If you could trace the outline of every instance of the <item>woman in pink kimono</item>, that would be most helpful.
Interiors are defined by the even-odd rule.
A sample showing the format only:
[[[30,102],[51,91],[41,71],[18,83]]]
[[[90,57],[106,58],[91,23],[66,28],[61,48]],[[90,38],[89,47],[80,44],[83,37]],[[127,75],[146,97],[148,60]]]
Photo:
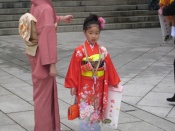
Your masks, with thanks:
[[[59,21],[70,22],[73,17],[72,15],[60,16],[56,16],[56,12],[54,11],[53,6],[51,0],[31,0],[31,4],[32,2],[30,13],[37,19],[36,28],[38,36],[38,47],[35,56],[28,56],[29,58],[32,70],[33,91],[34,109],[35,124],[34,131],[60,131],[60,122],[59,113],[58,100],[56,82],[57,68],[56,70],[57,56],[57,45],[56,28]]]

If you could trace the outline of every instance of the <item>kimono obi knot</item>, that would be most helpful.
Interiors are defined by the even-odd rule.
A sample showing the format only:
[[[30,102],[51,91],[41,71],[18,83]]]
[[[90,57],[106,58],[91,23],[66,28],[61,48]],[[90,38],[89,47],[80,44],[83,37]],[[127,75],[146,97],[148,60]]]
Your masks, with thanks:
[[[81,74],[82,76],[91,77],[95,76],[99,77],[104,76],[104,70],[100,70],[102,71],[94,71],[96,72],[89,71],[83,72],[83,70]]]
[[[100,62],[100,63],[98,67],[99,68],[103,67],[104,65],[104,61],[101,59],[99,59],[101,55],[102,54],[95,54],[93,55],[89,57],[88,57],[88,62],[87,60],[85,56],[82,60],[81,66],[82,65],[84,65],[88,63],[89,60],[89,62],[90,62],[92,67],[95,68],[97,67],[98,63],[99,60]]]
[[[36,19],[33,15],[29,13],[26,13],[20,17],[19,22],[19,28],[18,26],[20,36],[22,37],[25,42],[26,46],[26,54],[33,56],[37,55],[36,54],[36,53],[38,46],[38,36],[37,32],[36,25],[37,20]]]

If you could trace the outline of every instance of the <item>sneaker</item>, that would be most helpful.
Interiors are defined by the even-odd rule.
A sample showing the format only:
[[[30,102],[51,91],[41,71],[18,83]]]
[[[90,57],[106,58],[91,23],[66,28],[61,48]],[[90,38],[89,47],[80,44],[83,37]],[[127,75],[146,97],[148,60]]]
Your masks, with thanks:
[[[170,35],[166,35],[164,38],[165,43],[166,42],[172,40],[172,36]]]

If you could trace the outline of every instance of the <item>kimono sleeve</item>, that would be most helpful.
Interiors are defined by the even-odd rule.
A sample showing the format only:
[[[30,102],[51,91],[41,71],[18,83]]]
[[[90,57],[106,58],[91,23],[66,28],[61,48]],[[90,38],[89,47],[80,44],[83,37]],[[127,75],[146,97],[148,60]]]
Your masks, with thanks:
[[[41,64],[44,65],[55,63],[57,62],[57,39],[55,25],[54,27],[55,22],[54,13],[52,9],[51,8],[47,8],[41,13],[41,17],[40,22],[41,24],[38,30],[39,30],[39,40],[38,38],[39,49],[41,60]]]
[[[80,75],[80,68],[81,64],[80,60],[76,55],[76,50],[75,50],[72,56],[68,69],[65,79],[65,80],[64,86],[67,88],[78,88]]]
[[[105,59],[106,65],[106,69],[108,76],[108,85],[115,86],[118,84],[119,84],[120,80],[120,78],[114,66],[109,54],[108,53]]]

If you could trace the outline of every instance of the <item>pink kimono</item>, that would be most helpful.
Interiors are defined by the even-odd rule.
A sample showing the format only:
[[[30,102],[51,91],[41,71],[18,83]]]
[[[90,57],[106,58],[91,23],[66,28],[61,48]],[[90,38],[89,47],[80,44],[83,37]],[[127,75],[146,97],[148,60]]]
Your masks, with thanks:
[[[56,78],[49,75],[49,72],[50,64],[58,62],[57,61],[57,41],[55,23],[57,24],[59,21],[59,16],[56,16],[56,14],[54,10],[52,5],[51,0],[31,0],[32,3],[31,8],[31,12],[30,12],[37,20],[36,27],[38,35],[38,48],[36,54],[36,56],[28,56],[29,58],[32,70],[33,92],[34,108],[35,124],[34,131],[60,131],[60,120],[58,102],[57,89],[56,82]]]

